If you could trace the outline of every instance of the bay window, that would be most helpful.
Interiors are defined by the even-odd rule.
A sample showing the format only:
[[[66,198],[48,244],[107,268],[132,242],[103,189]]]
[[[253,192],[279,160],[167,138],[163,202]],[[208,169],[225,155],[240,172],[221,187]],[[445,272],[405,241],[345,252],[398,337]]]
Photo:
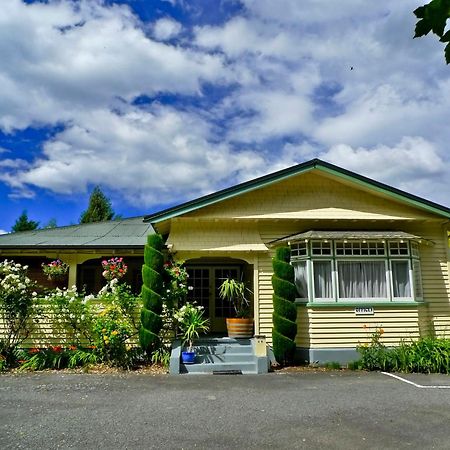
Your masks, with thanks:
[[[307,302],[346,302],[377,301],[381,302],[400,301],[421,301],[423,296],[420,269],[419,248],[417,243],[412,241],[392,240],[353,240],[320,239],[307,241],[291,243],[291,263],[294,267],[295,281],[298,293],[298,299]]]

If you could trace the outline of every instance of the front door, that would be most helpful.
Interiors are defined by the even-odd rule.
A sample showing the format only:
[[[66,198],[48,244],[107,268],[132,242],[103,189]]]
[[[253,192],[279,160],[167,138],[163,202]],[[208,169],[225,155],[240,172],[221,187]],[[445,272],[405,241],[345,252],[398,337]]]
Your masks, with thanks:
[[[226,300],[222,300],[219,295],[219,289],[222,282],[227,278],[232,278],[240,281],[241,270],[239,266],[188,266],[187,271],[189,275],[188,283],[193,289],[189,291],[188,298],[190,302],[194,301],[198,304],[204,307],[206,316],[210,318],[211,332],[226,332],[226,327],[225,319],[228,317],[234,317],[234,307]]]

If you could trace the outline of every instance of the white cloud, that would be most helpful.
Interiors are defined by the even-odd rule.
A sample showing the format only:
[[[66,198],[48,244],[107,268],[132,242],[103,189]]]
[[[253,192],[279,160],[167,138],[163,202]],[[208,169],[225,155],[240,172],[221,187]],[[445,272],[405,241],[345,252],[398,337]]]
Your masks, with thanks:
[[[150,25],[141,23],[128,7],[91,0],[41,2],[28,5],[18,0],[10,0],[3,5],[0,23],[0,129],[9,132],[32,125],[62,125],[63,130],[44,143],[42,154],[32,161],[17,159],[9,152],[0,163],[0,179],[11,187],[13,195],[31,197],[35,186],[66,194],[85,191],[88,185],[98,183],[123,195],[126,201],[146,208],[156,203],[178,201],[318,156],[347,168],[447,204],[450,130],[447,123],[450,106],[448,72],[444,62],[442,46],[432,37],[412,41],[414,21],[413,10],[420,1],[384,2],[317,0],[243,0],[246,9],[221,24],[189,26],[167,16]],[[134,105],[137,96],[155,96],[162,92],[177,101]],[[210,87],[229,88],[220,100],[208,102],[203,90],[205,82]]]
[[[0,229],[0,235],[4,234],[8,234],[8,231],[7,231]]]
[[[220,83],[227,80],[230,76],[220,56],[207,54],[190,49],[154,41],[146,36],[140,23],[126,6],[104,6],[101,2],[84,0],[78,3],[66,1],[57,2],[25,4],[18,0],[10,0],[3,5],[0,20],[0,85],[0,128],[7,131],[35,124],[55,123],[73,120],[79,112],[88,108],[113,107],[122,99],[131,100],[140,95],[153,95],[160,92],[182,93],[196,95],[200,93],[202,81]]]
[[[162,202],[170,202],[177,198],[186,198],[210,192],[231,177],[239,180],[247,170],[263,165],[263,160],[253,151],[234,152],[225,144],[210,144],[211,128],[207,123],[194,115],[177,111],[173,108],[156,105],[146,111],[131,107],[119,114],[106,110],[91,111],[78,118],[78,124],[69,127],[45,145],[43,158],[36,160],[32,166],[25,169],[10,170],[4,180],[18,192],[31,186],[36,186],[60,193],[69,194],[86,190],[88,184],[95,180],[103,186],[123,195],[130,203],[141,206]]]
[[[153,26],[153,34],[156,39],[164,41],[173,38],[177,36],[181,33],[182,29],[182,25],[178,22],[170,18],[162,18],[155,22]]]
[[[336,145],[320,155],[322,159],[355,172],[410,192],[429,198],[436,198],[443,203],[447,202],[447,184],[450,177],[450,167],[439,153],[433,144],[420,137],[409,137],[404,137],[395,146],[378,145],[371,148],[360,147],[354,148],[345,144]]]

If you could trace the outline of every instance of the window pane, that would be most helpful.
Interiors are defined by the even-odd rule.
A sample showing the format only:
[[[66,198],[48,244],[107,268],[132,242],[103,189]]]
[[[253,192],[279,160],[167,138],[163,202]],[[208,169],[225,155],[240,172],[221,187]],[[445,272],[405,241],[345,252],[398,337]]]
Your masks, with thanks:
[[[423,298],[423,292],[421,274],[421,270],[420,261],[418,260],[413,260],[413,264],[414,284],[414,293],[416,298]]]
[[[332,283],[332,276],[331,261],[313,261],[314,279],[314,298],[333,298]]]
[[[408,243],[406,242],[401,242],[395,241],[389,243],[390,253],[390,254],[395,256],[400,255],[407,255],[409,254],[408,249]]]
[[[293,257],[306,256],[307,254],[307,243],[305,242],[301,242],[299,243],[291,244],[291,256]]]
[[[320,256],[325,255],[331,255],[332,253],[332,245],[330,241],[312,241],[311,245],[312,249],[312,255],[316,255]]]
[[[308,289],[307,274],[307,270],[306,261],[299,261],[293,263],[295,278],[295,283],[297,290],[299,294],[299,298],[306,299],[308,298]]]
[[[386,271],[384,261],[338,261],[339,295],[340,298],[387,298],[386,279]]]
[[[403,298],[407,297],[411,297],[411,291],[409,273],[409,266],[408,261],[392,261],[392,274],[393,292],[393,296]]]

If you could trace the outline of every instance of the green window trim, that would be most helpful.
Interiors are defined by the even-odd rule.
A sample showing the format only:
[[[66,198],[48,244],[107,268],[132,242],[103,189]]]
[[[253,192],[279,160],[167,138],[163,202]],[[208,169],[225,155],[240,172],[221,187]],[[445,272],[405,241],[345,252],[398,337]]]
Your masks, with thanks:
[[[376,307],[382,308],[387,307],[387,308],[404,307],[417,307],[426,305],[426,301],[399,301],[371,302],[369,298],[368,300],[364,301],[350,302],[305,302],[300,300],[296,300],[295,303],[297,307],[305,307],[309,309],[320,308],[337,308]]]
[[[342,240],[327,239],[323,242],[331,243],[332,255],[313,255],[313,244],[317,249],[319,240],[311,240],[305,239],[304,244],[306,247],[306,255],[298,256],[297,255],[291,256],[291,264],[302,261],[306,262],[308,286],[308,298],[301,299],[297,299],[297,304],[320,305],[349,305],[354,306],[359,304],[404,305],[410,304],[415,305],[423,302],[423,295],[418,297],[417,293],[416,284],[420,284],[420,293],[422,289],[421,273],[417,273],[414,269],[414,261],[420,269],[420,259],[414,249],[418,250],[418,246],[416,242],[406,242],[407,246],[407,254],[398,255],[391,251],[391,244],[399,243],[404,244],[404,240],[394,239],[384,239],[376,242],[381,243],[385,251],[383,255],[336,255],[336,244]],[[339,281],[338,264],[343,261],[385,261],[385,266],[387,297],[377,298],[339,298]],[[332,267],[332,284],[333,298],[315,298],[314,277],[314,272],[313,265],[315,261],[331,261]],[[411,297],[395,297],[393,285],[392,261],[407,261],[410,284]],[[297,245],[300,243],[294,243],[290,245]],[[364,239],[361,243],[367,243]]]

